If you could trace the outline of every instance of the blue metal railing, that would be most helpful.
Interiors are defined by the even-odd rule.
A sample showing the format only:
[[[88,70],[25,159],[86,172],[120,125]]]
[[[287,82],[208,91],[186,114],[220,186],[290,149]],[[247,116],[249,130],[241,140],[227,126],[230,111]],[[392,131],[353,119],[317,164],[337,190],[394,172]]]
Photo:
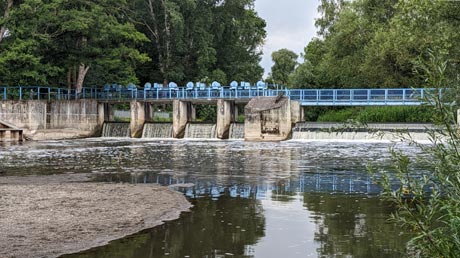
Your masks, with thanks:
[[[0,98],[3,100],[61,100],[84,99],[94,99],[106,101],[117,101],[138,100],[153,101],[157,100],[188,99],[194,100],[201,99],[209,100],[218,99],[241,99],[245,100],[260,96],[276,96],[283,94],[293,100],[299,101],[304,106],[370,106],[393,105],[421,105],[424,101],[424,96],[428,93],[442,94],[440,90],[418,88],[416,89],[405,88],[377,89],[259,89],[256,87],[251,87],[244,89],[226,87],[222,87],[218,89],[207,88],[203,89],[196,88],[188,89],[184,87],[174,88],[158,88],[144,89],[130,88],[132,89],[123,88],[113,89],[83,88],[81,92],[79,93],[72,89],[34,86],[19,86],[15,87],[0,87]]]

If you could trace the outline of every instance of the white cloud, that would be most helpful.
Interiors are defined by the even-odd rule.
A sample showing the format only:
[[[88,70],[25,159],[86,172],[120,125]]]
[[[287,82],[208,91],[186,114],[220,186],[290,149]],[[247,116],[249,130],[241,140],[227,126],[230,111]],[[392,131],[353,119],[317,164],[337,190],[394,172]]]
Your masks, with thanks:
[[[307,44],[316,34],[316,29],[314,25],[315,19],[318,15],[317,8],[320,0],[255,0],[255,8],[261,18],[266,19],[267,25],[267,38],[263,49],[264,53],[261,64],[265,71],[265,78],[270,71],[272,64],[271,53],[282,48],[287,48],[299,54],[302,53],[304,48]]]

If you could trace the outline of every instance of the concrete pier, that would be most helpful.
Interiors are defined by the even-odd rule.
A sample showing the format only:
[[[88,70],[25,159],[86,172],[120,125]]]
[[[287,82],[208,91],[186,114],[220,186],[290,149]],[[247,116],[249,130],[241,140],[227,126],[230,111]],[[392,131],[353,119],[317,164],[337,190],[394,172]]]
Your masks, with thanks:
[[[290,138],[293,124],[302,119],[302,109],[299,102],[290,101],[288,97],[282,96],[276,97],[258,97],[251,100],[245,108],[245,140],[250,141],[282,141]]]
[[[188,122],[191,122],[194,117],[196,116],[194,113],[195,110],[191,102],[178,100],[174,100],[173,103],[173,138],[183,138],[185,133],[185,129]]]
[[[131,137],[134,138],[141,138],[142,136],[143,128],[145,123],[147,119],[147,115],[151,112],[149,112],[149,105],[144,104],[146,103],[136,101],[132,101],[130,104],[131,116],[130,126],[131,132]]]
[[[222,139],[228,139],[229,137],[230,126],[232,122],[235,122],[236,120],[237,111],[236,110],[237,108],[234,101],[219,99],[217,102],[217,124],[216,128],[217,138]]]

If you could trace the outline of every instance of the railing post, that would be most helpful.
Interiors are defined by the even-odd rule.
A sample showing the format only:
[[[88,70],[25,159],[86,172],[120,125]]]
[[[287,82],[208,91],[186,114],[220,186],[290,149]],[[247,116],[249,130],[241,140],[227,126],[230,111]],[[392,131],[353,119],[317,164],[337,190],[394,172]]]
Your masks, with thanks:
[[[350,102],[350,106],[354,100],[354,91],[352,88],[350,91],[350,100],[349,98]]]
[[[385,94],[384,101],[385,99],[385,104],[387,104],[388,98],[388,89],[385,89]]]
[[[333,90],[333,104],[335,105],[337,101],[337,90]]]
[[[317,89],[316,92],[316,100],[317,106],[319,104],[320,94],[320,90]]]
[[[5,100],[6,102],[7,98],[7,88],[5,87],[2,89],[4,90],[3,93],[3,100]]]
[[[424,99],[424,89],[422,88],[420,93],[421,95],[421,100]]]
[[[58,92],[57,97],[58,100],[61,100],[61,90],[62,89],[58,88]]]
[[[38,87],[37,95],[37,99],[40,100],[40,87]]]
[[[52,88],[48,87],[48,101],[52,100],[51,99],[51,89]]]
[[[405,104],[406,98],[406,89],[403,89],[403,106]]]
[[[22,100],[22,86],[19,86],[19,100]]]
[[[371,91],[369,88],[367,91],[367,103],[369,106],[370,103],[371,95]]]

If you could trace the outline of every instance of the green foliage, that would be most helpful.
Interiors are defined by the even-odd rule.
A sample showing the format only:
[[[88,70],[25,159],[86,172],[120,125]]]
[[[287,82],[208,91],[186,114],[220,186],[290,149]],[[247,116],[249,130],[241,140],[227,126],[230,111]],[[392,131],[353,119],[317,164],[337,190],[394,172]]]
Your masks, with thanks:
[[[433,49],[441,53],[449,53],[450,60],[458,65],[460,61],[460,45],[453,43],[460,41],[458,12],[460,14],[460,4],[456,1],[427,0],[419,1],[385,0],[381,1],[367,0],[352,1],[334,0],[322,0],[319,9],[321,16],[316,23],[320,38],[313,39],[305,48],[304,58],[311,68],[307,69],[300,64],[293,76],[296,80],[289,81],[291,84],[317,88],[367,88],[420,87],[424,81],[414,73],[419,57],[426,62],[429,58],[425,49]],[[451,79],[456,78],[459,69],[454,66],[447,67],[445,76]],[[303,79],[297,74],[308,74]]]
[[[457,102],[460,85],[458,80],[452,81],[448,75],[451,63],[447,62],[443,55],[436,51],[436,54],[428,53],[429,61],[420,59],[418,66],[420,74],[425,78],[426,85],[431,88],[441,89],[448,89],[449,93],[441,96],[438,94],[428,95],[426,99],[434,104],[433,113],[434,121],[438,128],[429,131],[432,144],[420,144],[411,140],[410,135],[402,135],[403,139],[419,147],[421,151],[427,155],[423,158],[423,162],[427,163],[431,171],[421,175],[419,171],[413,171],[410,166],[411,162],[420,162],[420,160],[411,160],[401,151],[392,150],[395,172],[382,171],[385,176],[381,182],[385,189],[384,193],[387,198],[395,203],[397,210],[393,215],[393,219],[414,235],[408,246],[409,255],[415,257],[457,257],[460,252],[460,242],[459,238],[460,228],[460,151],[460,138],[459,127],[456,121],[456,112],[459,107]],[[395,189],[390,181],[394,176],[399,183],[399,187]]]
[[[290,74],[288,78],[288,83],[287,83],[290,87],[295,89],[304,88],[314,88],[315,86],[315,76],[313,73],[313,69],[314,69],[309,61],[308,60],[296,67],[295,71]]]
[[[215,105],[199,105],[196,107],[197,121],[204,122],[211,122],[215,123],[217,120],[216,113],[217,115],[217,106]]]
[[[265,21],[258,16],[254,9],[254,0],[197,1],[193,0],[135,0],[131,5],[132,19],[136,21],[138,30],[144,33],[151,40],[143,46],[153,61],[139,67],[138,74],[142,81],[174,81],[180,84],[184,84],[190,80],[217,80],[223,83],[231,80],[242,81],[256,81],[261,78],[263,71],[259,64],[261,57],[260,47],[265,37]]]
[[[0,2],[0,83],[5,85],[30,84],[66,85],[70,87],[81,88],[82,84],[102,86],[107,83],[136,83],[174,81],[182,85],[191,80],[199,80],[206,77],[210,80],[217,80],[224,84],[231,80],[257,81],[261,78],[263,71],[259,64],[261,56],[260,47],[265,37],[265,21],[258,16],[254,9],[254,0],[201,1],[193,0],[136,0],[132,1],[98,0],[91,1],[77,0],[8,0]]]
[[[346,122],[350,120],[355,120],[364,123],[385,123],[390,122],[413,123],[419,122],[420,123],[427,123],[432,122],[433,116],[432,108],[427,106],[419,107],[414,106],[406,107],[392,106],[386,107],[367,107],[361,108],[357,107],[353,108],[331,109],[318,117],[317,121],[324,122]]]
[[[274,63],[271,69],[271,79],[277,83],[285,85],[287,84],[289,75],[294,72],[297,62],[298,55],[290,50],[286,49],[281,49],[272,53],[272,59]]]

